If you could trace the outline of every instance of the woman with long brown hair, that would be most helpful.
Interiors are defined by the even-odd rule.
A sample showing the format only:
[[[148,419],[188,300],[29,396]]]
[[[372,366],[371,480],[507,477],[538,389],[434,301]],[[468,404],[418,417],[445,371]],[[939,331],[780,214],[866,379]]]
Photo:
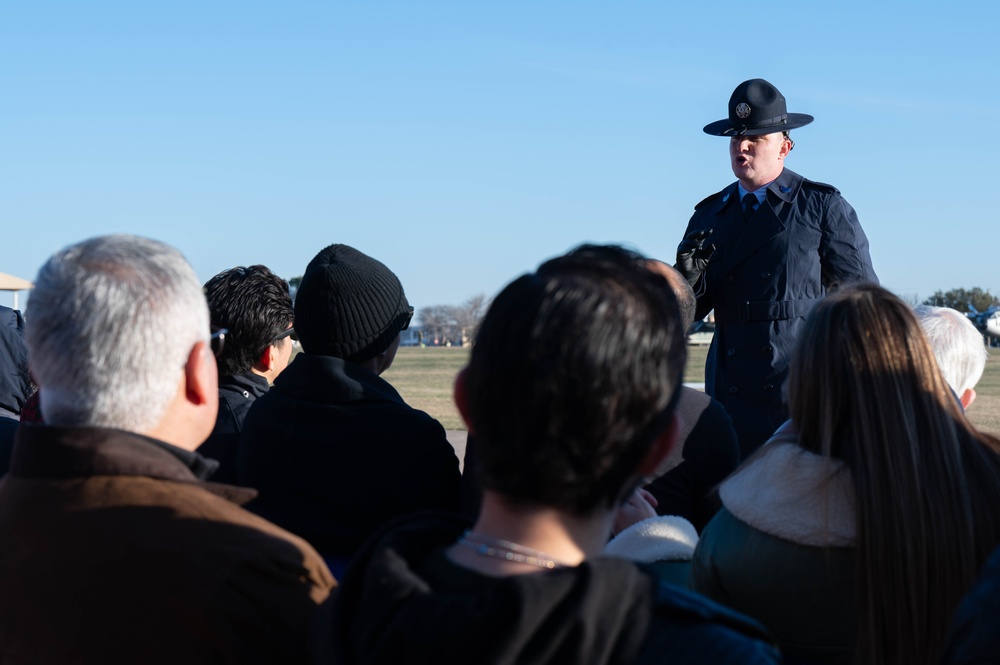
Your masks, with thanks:
[[[852,285],[824,299],[810,314],[792,356],[787,388],[790,421],[719,489],[725,508],[707,527],[695,555],[692,577],[694,588],[762,621],[774,633],[792,661],[894,665],[937,662],[951,616],[1000,536],[1000,440],[971,427],[941,374],[910,306],[876,285]]]

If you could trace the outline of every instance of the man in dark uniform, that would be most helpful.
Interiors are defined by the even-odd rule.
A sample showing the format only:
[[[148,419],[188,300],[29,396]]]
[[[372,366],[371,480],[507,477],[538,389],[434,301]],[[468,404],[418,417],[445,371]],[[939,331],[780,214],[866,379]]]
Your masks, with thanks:
[[[730,137],[731,166],[738,181],[698,203],[678,249],[676,267],[693,287],[698,298],[697,319],[715,309],[716,331],[706,364],[706,391],[726,406],[738,435],[743,459],[761,445],[787,417],[781,391],[793,342],[811,306],[839,284],[857,281],[878,282],[870,260],[867,240],[854,210],[833,186],[810,181],[784,167],[784,161],[794,145],[788,131],[813,122],[809,114],[787,113],[785,99],[775,87],[761,78],[740,83],[729,100],[729,117],[705,126],[706,134]]]

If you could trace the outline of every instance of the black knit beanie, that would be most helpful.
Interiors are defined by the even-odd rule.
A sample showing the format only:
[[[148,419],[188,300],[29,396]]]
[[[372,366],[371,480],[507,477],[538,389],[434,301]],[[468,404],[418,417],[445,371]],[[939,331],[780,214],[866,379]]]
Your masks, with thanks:
[[[384,264],[347,245],[334,244],[319,252],[307,267],[295,297],[295,328],[305,353],[337,357],[354,362],[363,362],[378,355],[387,349],[409,319],[410,309],[399,280]]]

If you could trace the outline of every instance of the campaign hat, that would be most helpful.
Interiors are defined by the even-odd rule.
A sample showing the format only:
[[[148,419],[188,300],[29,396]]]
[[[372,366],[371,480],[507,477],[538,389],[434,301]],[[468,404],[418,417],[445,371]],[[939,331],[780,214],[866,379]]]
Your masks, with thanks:
[[[721,136],[754,136],[786,131],[807,125],[814,120],[812,115],[787,112],[785,98],[775,86],[763,79],[751,79],[740,84],[734,91],[729,101],[729,117],[706,125],[703,129],[707,134]]]

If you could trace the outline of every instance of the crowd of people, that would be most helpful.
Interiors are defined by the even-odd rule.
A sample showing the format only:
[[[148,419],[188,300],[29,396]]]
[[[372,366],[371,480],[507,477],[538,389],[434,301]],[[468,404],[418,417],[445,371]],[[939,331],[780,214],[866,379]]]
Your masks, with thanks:
[[[730,152],[738,182],[699,204],[672,266],[615,245],[583,245],[516,278],[495,297],[479,328],[467,365],[454,380],[454,401],[469,430],[463,469],[439,422],[410,406],[384,377],[414,312],[393,270],[351,246],[330,244],[307,265],[293,302],[286,282],[262,265],[229,267],[202,285],[180,251],[159,241],[123,234],[88,239],[55,253],[40,269],[25,314],[0,310],[0,663],[772,663],[886,665],[1000,662],[1000,438],[975,429],[965,417],[987,360],[983,340],[965,317],[951,309],[911,307],[877,283],[855,213],[834,189],[787,172],[781,164],[793,145],[787,131],[813,119],[785,112],[784,98],[767,82],[754,78],[733,92],[729,116],[704,131],[732,137]],[[713,307],[719,322],[704,393],[683,385],[687,329]]]

